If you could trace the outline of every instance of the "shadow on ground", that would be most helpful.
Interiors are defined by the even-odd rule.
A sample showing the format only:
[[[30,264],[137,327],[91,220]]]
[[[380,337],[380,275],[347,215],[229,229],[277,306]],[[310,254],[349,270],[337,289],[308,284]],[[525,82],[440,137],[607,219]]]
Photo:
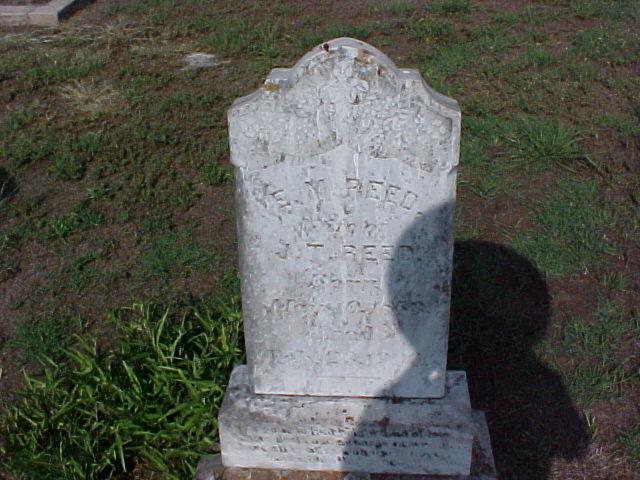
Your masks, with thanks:
[[[0,207],[7,201],[16,193],[17,189],[17,185],[14,179],[4,167],[0,167]]]
[[[530,261],[505,246],[481,241],[460,241],[452,245],[452,203],[445,203],[420,216],[402,235],[396,244],[410,246],[415,255],[410,261],[403,260],[400,250],[396,252],[387,271],[385,286],[398,330],[417,353],[438,350],[438,335],[445,335],[433,326],[434,319],[447,317],[446,292],[451,291],[448,370],[466,370],[472,406],[486,413],[499,480],[545,480],[549,478],[552,461],[556,458],[575,461],[585,455],[589,440],[584,417],[572,401],[560,375],[536,358],[534,347],[543,337],[551,321],[551,302],[545,279]],[[398,409],[390,400],[385,406],[368,407],[345,446],[342,465],[345,471],[375,471],[382,463],[396,467],[420,457],[421,439],[418,431],[397,429],[407,419],[399,420]],[[413,392],[417,381],[430,381],[424,377],[425,370],[419,356],[381,397],[398,392]],[[460,454],[449,448],[444,455],[432,455],[430,468],[463,468]],[[387,435],[406,438],[409,451],[393,459],[395,443],[382,447],[378,439]],[[438,433],[455,447],[461,441],[456,427],[444,425]],[[417,309],[401,307],[414,304],[422,306]],[[450,266],[453,246],[453,272]]]
[[[530,261],[504,246],[486,242],[463,241],[455,243],[448,369],[463,369],[467,371],[473,408],[486,411],[500,480],[516,479],[541,480],[548,479],[551,461],[555,458],[578,459],[584,456],[589,442],[584,417],[572,402],[560,376],[536,358],[533,347],[543,336],[550,322],[550,299],[545,280]]]

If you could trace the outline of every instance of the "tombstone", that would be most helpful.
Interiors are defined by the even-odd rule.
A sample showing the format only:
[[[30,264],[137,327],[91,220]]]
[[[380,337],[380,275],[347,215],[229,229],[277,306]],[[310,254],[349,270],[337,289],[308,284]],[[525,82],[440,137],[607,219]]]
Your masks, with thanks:
[[[430,89],[416,70],[399,69],[380,51],[355,39],[341,38],[317,46],[290,69],[274,69],[261,89],[236,101],[229,111],[231,160],[235,168],[238,237],[247,364],[234,368],[219,416],[222,463],[232,471],[243,468],[459,476],[472,479],[474,472],[494,472],[485,416],[471,409],[465,373],[446,370],[453,241],[453,213],[460,133],[460,112],[456,102]]]

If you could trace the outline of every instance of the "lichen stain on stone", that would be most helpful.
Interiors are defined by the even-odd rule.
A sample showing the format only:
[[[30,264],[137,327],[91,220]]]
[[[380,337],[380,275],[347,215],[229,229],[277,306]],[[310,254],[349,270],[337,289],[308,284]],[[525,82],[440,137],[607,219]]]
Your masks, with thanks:
[[[371,63],[372,59],[372,55],[369,51],[362,49],[361,49],[357,51],[357,55],[355,59],[356,62],[367,63],[365,64]]]
[[[265,83],[264,87],[262,88],[268,92],[276,92],[280,90],[280,86],[278,84],[272,83]]]

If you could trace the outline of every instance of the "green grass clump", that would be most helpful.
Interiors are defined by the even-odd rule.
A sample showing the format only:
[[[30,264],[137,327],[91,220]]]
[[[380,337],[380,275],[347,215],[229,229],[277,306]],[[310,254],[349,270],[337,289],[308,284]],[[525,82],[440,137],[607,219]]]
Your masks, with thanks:
[[[358,25],[346,24],[335,22],[331,22],[324,31],[325,39],[330,39],[342,37],[351,37],[361,39],[365,39],[369,37],[375,28],[373,23],[367,23]]]
[[[93,342],[78,339],[79,346],[66,351],[64,361],[43,360],[44,372],[41,378],[26,376],[21,401],[8,405],[0,420],[0,433],[5,439],[2,460],[6,469],[18,478],[61,479],[92,479],[123,478],[135,471],[153,473],[164,479],[192,478],[199,457],[210,449],[217,436],[217,414],[231,367],[242,360],[242,328],[237,282],[234,276],[226,279],[224,292],[216,303],[202,301],[191,305],[166,309],[140,304],[114,315],[122,339],[114,350],[102,354]]]
[[[100,137],[92,133],[87,133],[74,138],[66,138],[59,146],[54,153],[52,158],[51,169],[55,176],[64,180],[73,180],[81,178],[85,171],[87,163],[91,161],[100,149]]]
[[[30,219],[24,220],[26,221],[21,222],[9,229],[0,232],[0,254],[5,258],[9,258],[9,253],[17,249],[27,240],[35,235],[35,229],[34,224]]]
[[[571,170],[573,164],[586,158],[584,153],[578,144],[579,135],[577,131],[555,120],[529,117],[520,117],[515,120],[513,132],[507,139],[510,150],[509,156],[520,164],[536,173],[546,170],[554,166],[558,166]]]
[[[625,356],[618,353],[624,350],[625,343],[639,340],[628,335],[629,331],[633,333],[637,319],[623,313],[619,307],[613,303],[605,303],[600,305],[592,320],[572,316],[562,330],[561,345],[564,351],[572,358],[573,367],[566,375],[568,387],[576,400],[583,406],[598,400],[605,400],[618,394],[625,383],[640,379],[640,372],[634,372],[634,365],[624,361]]]
[[[52,219],[47,223],[45,236],[49,239],[64,239],[69,235],[76,232],[85,230],[98,225],[102,222],[102,215],[85,204],[79,204],[74,210],[59,217]]]
[[[594,402],[604,400],[610,399],[620,394],[620,390],[623,384],[628,383],[631,377],[616,365],[612,364],[598,365],[588,364],[584,365],[579,365],[564,377],[569,391],[574,399],[582,405],[588,405]]]
[[[516,24],[518,20],[518,16],[515,13],[499,11],[491,15],[491,20],[494,22],[499,24],[512,25]]]
[[[384,12],[387,13],[402,17],[406,16],[415,10],[416,6],[412,0],[387,0],[380,2],[378,8]]]
[[[280,35],[280,27],[277,23],[269,22],[265,22],[256,26],[240,18],[232,17],[226,17],[220,21],[215,23],[214,30],[210,36],[208,42],[215,52],[228,57],[232,57],[244,54],[256,54],[268,58],[274,58],[279,55],[278,42]]]
[[[19,349],[22,355],[23,361],[32,362],[44,356],[51,358],[58,359],[65,348],[69,346],[71,338],[70,329],[73,320],[56,313],[52,313],[28,323],[22,322],[18,324],[10,342],[13,347]]]
[[[558,276],[583,270],[600,259],[602,255],[615,253],[615,249],[604,235],[603,227],[612,226],[615,219],[610,210],[599,205],[596,199],[597,187],[595,181],[561,180],[555,185],[547,201],[541,206],[541,210],[535,219],[538,228],[518,233],[511,242],[512,247],[523,254],[549,275]]]
[[[636,423],[636,424],[622,433],[619,440],[625,455],[635,463],[640,465],[640,423]]]
[[[574,394],[577,401],[584,405],[596,400],[603,400],[615,395],[620,391],[623,383],[640,379],[640,372],[634,370],[635,366],[624,353],[628,344],[636,342],[634,331],[637,326],[637,318],[630,315],[613,302],[606,302],[599,305],[592,321],[577,317],[572,317],[562,330],[561,347],[573,359],[574,367],[573,372],[567,375],[569,387]]]
[[[598,359],[599,363],[607,363],[612,356],[614,346],[627,329],[628,325],[620,315],[615,315],[611,309],[601,309],[596,315],[595,322],[590,323],[581,318],[572,318],[564,329],[562,339],[562,345],[565,351],[573,356],[578,356],[589,355]]]
[[[105,257],[108,253],[108,247],[105,247],[85,252],[81,254],[73,260],[68,271],[68,282],[64,285],[75,293],[79,294],[92,285],[99,277],[98,272],[93,269],[91,264]]]
[[[3,142],[1,155],[5,157],[10,164],[19,167],[31,163],[35,163],[50,158],[53,154],[55,150],[55,139],[53,134],[48,128],[43,135],[39,135],[20,133],[12,137],[7,136]]]
[[[431,87],[446,94],[450,94],[451,84],[448,80],[464,68],[468,67],[478,60],[477,54],[474,43],[468,42],[466,43],[455,43],[440,47],[424,56],[424,60],[419,67],[420,72]]]
[[[226,56],[234,56],[248,51],[251,47],[253,36],[253,26],[239,18],[231,17],[227,17],[222,19],[216,26],[216,28],[209,38],[209,42],[211,46],[216,52]]]
[[[29,42],[22,45],[19,49],[7,51],[3,49],[3,54],[0,58],[0,80],[11,80],[3,85],[1,98],[8,100],[20,93],[28,93],[69,80],[84,77],[102,65],[106,59],[105,52],[96,53],[95,48],[83,50],[67,45],[56,47],[51,44],[42,42]]]
[[[412,18],[407,21],[406,29],[410,37],[422,41],[429,41],[432,43],[445,43],[452,39],[452,28],[450,24],[437,18],[421,19]]]
[[[301,56],[303,54],[307,51],[321,43],[326,40],[323,35],[314,31],[303,31],[296,39],[296,47]]]
[[[461,141],[461,153],[460,186],[467,187],[474,193],[485,200],[489,200],[509,186],[508,177],[505,176],[506,162],[491,153],[497,150],[504,134],[503,130],[508,121],[494,115],[485,115],[477,116],[471,114],[463,118],[463,135]]]
[[[575,33],[572,39],[572,43],[577,54],[584,58],[589,59],[600,60],[607,57],[613,64],[624,64],[635,61],[640,51],[640,47],[636,38],[624,36],[622,32],[602,28],[600,29],[583,30]]]
[[[334,21],[325,26],[323,30],[314,23],[306,28],[308,29],[297,34],[295,43],[296,49],[300,55],[325,41],[341,37],[351,37],[366,40],[375,30],[382,29],[380,22],[371,21],[360,24],[351,24],[336,22]]]
[[[17,192],[17,185],[14,178],[4,167],[0,167],[0,211],[4,204],[8,202],[13,195]]]
[[[536,46],[532,46],[525,49],[520,56],[519,62],[521,66],[526,67],[544,67],[550,65],[555,61],[551,53],[542,48]]]
[[[565,375],[567,385],[574,399],[583,406],[599,401],[608,400],[620,395],[626,384],[640,382],[640,373],[632,358],[625,354],[629,346],[637,342],[640,336],[633,334],[638,324],[638,319],[628,314],[613,302],[606,302],[599,305],[591,322],[581,318],[572,318],[563,329],[561,343],[563,350],[570,356],[573,366]]]
[[[36,120],[37,116],[34,109],[21,106],[7,112],[5,117],[0,122],[0,132],[6,134],[18,132],[23,129]]]
[[[627,118],[611,115],[604,115],[597,121],[600,127],[612,129],[618,138],[627,145],[631,145],[640,138],[640,121],[636,118]]]
[[[233,166],[226,164],[221,164],[211,161],[206,164],[203,168],[203,173],[207,183],[210,185],[222,185],[231,182],[234,177]]]
[[[226,130],[223,130],[214,140],[210,148],[206,153],[207,160],[202,167],[201,171],[205,181],[210,185],[221,185],[232,181],[234,173],[231,165],[226,163],[222,163],[223,159],[229,157],[228,135]]]
[[[205,248],[193,243],[190,230],[178,232],[173,230],[165,230],[151,241],[142,258],[145,274],[168,280],[177,270],[184,274],[191,270],[198,269],[210,270],[218,264],[220,256],[213,247]]]
[[[466,13],[471,11],[471,2],[468,0],[432,0],[428,6],[429,11],[434,12],[432,13],[449,14]]]
[[[582,19],[602,18],[606,18],[614,21],[627,20],[631,21],[640,19],[640,14],[636,0],[571,0],[569,4],[575,16]]]

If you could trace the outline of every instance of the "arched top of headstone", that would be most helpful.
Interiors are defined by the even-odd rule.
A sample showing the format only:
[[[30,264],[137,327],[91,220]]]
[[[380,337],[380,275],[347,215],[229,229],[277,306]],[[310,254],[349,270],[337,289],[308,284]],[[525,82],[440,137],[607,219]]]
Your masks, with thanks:
[[[456,101],[436,92],[425,83],[417,70],[399,68],[383,53],[366,43],[350,38],[340,38],[320,44],[305,55],[291,68],[279,68],[271,71],[262,88],[249,95],[236,100],[229,111],[231,161],[237,167],[249,170],[266,168],[283,162],[300,164],[340,147],[348,147],[362,157],[397,159],[424,174],[450,173],[455,170],[459,156],[460,112]]]

